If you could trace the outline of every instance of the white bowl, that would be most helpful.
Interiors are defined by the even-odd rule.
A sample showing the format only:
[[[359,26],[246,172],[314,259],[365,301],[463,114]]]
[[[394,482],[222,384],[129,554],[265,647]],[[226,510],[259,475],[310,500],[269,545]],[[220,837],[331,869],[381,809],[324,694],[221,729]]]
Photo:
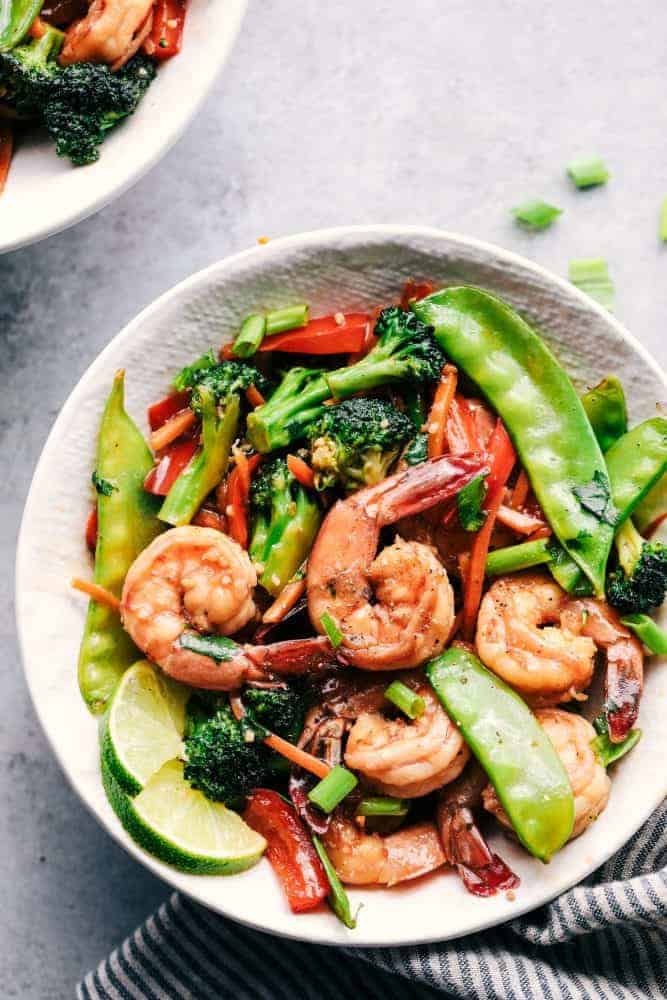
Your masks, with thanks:
[[[188,7],[182,50],[178,56],[160,65],[156,77],[134,114],[112,131],[103,144],[99,161],[86,167],[72,167],[69,161],[57,156],[52,142],[38,130],[24,133],[10,169],[9,180],[0,200],[0,254],[37,241],[71,226],[96,212],[125,191],[155,165],[181,135],[198,110],[214,83],[232,48],[248,0],[192,0]]]
[[[69,781],[102,824],[127,851],[171,885],[213,909],[255,927],[286,936],[331,944],[386,946],[451,938],[500,923],[545,903],[592,872],[633,835],[667,792],[667,748],[663,713],[667,698],[667,661],[652,661],[648,667],[640,720],[645,735],[638,749],[615,768],[609,807],[591,828],[544,866],[497,833],[497,848],[523,879],[512,902],[503,893],[489,900],[468,895],[453,872],[442,873],[390,890],[353,890],[352,903],[365,902],[356,932],[346,931],[329,912],[292,916],[267,860],[242,875],[228,878],[188,876],[165,866],[138,848],[126,834],[105,799],[99,776],[96,720],[87,713],[77,690],[76,662],[87,602],[68,588],[71,576],[91,573],[82,530],[90,504],[89,483],[99,416],[115,370],[125,367],[128,408],[145,428],[145,406],[163,394],[175,369],[235,332],[244,313],[297,300],[310,302],[314,315],[367,308],[395,300],[406,278],[431,278],[437,283],[475,283],[503,296],[539,327],[581,386],[593,383],[609,371],[617,371],[626,386],[633,421],[651,415],[656,401],[665,395],[664,375],[640,345],[605,311],[570,285],[512,253],[462,237],[428,229],[381,226],[327,230],[278,240],[220,262],[186,280],[146,309],[110,343],[77,384],[53,427],[36,470],[25,509],[17,556],[17,616],[26,674],[36,710]]]

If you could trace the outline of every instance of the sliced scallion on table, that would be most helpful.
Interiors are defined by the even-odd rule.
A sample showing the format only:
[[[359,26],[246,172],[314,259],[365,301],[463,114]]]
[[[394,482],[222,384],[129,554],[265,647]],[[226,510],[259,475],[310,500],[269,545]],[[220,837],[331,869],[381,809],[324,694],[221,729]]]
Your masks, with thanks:
[[[307,324],[309,317],[309,308],[307,304],[300,303],[293,306],[267,312],[265,316],[266,328],[266,334],[270,335],[302,327]]]
[[[339,764],[331,770],[308,794],[309,801],[326,813],[330,813],[356,786],[358,782],[354,774]]]
[[[540,230],[548,228],[561,215],[563,210],[544,201],[538,199],[534,200],[528,200],[511,209],[512,214],[519,224],[529,229]]]
[[[567,173],[577,187],[581,189],[599,185],[605,184],[609,178],[610,174],[603,160],[598,155],[583,155],[573,158],[567,165]]]
[[[385,698],[391,702],[411,719],[417,719],[425,712],[425,703],[423,698],[418,695],[406,685],[399,681],[393,681],[384,692]]]
[[[602,258],[587,258],[583,259],[574,259],[569,262],[568,278],[571,282],[610,311],[613,309],[615,290],[614,285],[610,277],[607,262]]]

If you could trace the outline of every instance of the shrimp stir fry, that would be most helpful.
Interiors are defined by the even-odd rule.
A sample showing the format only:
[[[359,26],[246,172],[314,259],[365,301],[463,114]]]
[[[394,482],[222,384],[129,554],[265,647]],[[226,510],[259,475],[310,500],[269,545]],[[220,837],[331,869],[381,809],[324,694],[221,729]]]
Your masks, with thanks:
[[[85,16],[71,25],[67,30],[60,60],[62,65],[84,62],[103,63],[110,64],[112,70],[117,70],[140,48],[152,28],[153,8],[152,0],[93,0]]]
[[[380,885],[391,886],[404,881],[414,879],[442,867],[447,862],[435,823],[422,822],[385,836],[375,833],[366,833],[352,821],[337,817],[333,820],[323,838],[327,852],[339,876],[344,883],[354,885]]]
[[[636,720],[643,681],[643,652],[640,644],[621,623],[616,613],[605,602],[588,599],[572,599],[553,581],[544,574],[529,573],[502,578],[493,583],[482,600],[477,623],[476,645],[481,661],[535,706],[549,706],[572,700],[583,700],[593,677],[597,650],[603,651],[607,659],[606,698],[611,739],[617,741],[623,739]]]

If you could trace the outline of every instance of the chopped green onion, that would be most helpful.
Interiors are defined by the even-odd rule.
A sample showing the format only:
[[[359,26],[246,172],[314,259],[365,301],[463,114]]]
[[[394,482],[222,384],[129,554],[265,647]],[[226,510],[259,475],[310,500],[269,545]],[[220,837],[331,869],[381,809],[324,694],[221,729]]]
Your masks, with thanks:
[[[567,165],[567,172],[577,188],[581,189],[606,183],[610,176],[606,166],[600,157],[586,155],[573,158]]]
[[[607,719],[601,714],[592,722],[598,734],[591,742],[591,747],[603,767],[607,767],[624,756],[635,747],[641,738],[642,730],[634,729],[629,732],[625,739],[618,743],[614,743],[609,739]]]
[[[274,334],[305,326],[309,318],[309,308],[307,304],[298,304],[293,306],[267,312],[265,318],[267,335]]]
[[[667,654],[667,631],[661,627],[651,618],[645,614],[631,614],[621,618],[622,624],[632,629],[640,640],[652,653],[662,655]]]
[[[547,228],[562,214],[562,210],[546,202],[539,200],[529,200],[511,209],[511,211],[516,220],[522,225],[528,228],[539,230]]]
[[[232,354],[236,357],[245,359],[254,355],[259,348],[265,335],[267,326],[265,317],[258,314],[251,314],[244,319],[239,332],[233,343],[232,350]]]
[[[515,572],[548,562],[553,558],[553,544],[549,538],[544,538],[509,546],[491,551],[487,557],[485,571],[488,576],[496,576]]]
[[[409,807],[408,801],[389,797],[379,797],[369,797],[362,799],[356,811],[357,815],[368,817],[385,816],[396,816],[401,817],[407,814]]]
[[[659,236],[662,242],[667,242],[667,197],[662,202],[660,219]]]
[[[180,647],[213,659],[217,662],[228,662],[236,656],[241,647],[235,642],[225,636],[215,635],[200,635],[199,633],[186,631],[181,634],[178,641]]]
[[[393,681],[384,692],[384,697],[395,705],[411,719],[419,718],[425,712],[425,703],[423,698],[418,695],[406,685],[399,681]]]
[[[331,770],[308,794],[309,801],[320,808],[324,813],[329,813],[356,787],[358,780],[354,774],[339,764]]]
[[[331,891],[328,897],[328,901],[334,913],[345,926],[350,929],[356,929],[356,916],[352,916],[349,899],[336,871],[327,854],[323,844],[318,836],[313,834],[312,838],[314,846],[326,873],[330,886]]]
[[[611,311],[613,307],[615,289],[609,274],[607,262],[601,258],[575,259],[569,262],[569,280],[581,290]]]
[[[333,647],[338,648],[343,642],[343,635],[333,617],[326,611],[320,618],[320,624],[324,629]]]

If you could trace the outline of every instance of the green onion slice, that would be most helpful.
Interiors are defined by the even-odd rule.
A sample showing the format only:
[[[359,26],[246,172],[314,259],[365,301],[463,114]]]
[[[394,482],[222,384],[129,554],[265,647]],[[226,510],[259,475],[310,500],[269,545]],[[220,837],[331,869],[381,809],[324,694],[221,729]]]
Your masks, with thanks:
[[[326,611],[320,618],[320,624],[324,629],[333,647],[338,648],[343,642],[343,635],[333,617]]]
[[[611,311],[613,309],[615,289],[609,274],[607,262],[601,258],[588,258],[586,259],[574,259],[569,262],[569,280],[581,290]]]
[[[412,719],[417,719],[425,712],[425,700],[400,681],[393,681],[384,692],[384,697],[395,705],[406,715]]]
[[[409,803],[407,801],[390,797],[376,796],[378,797],[367,797],[362,799],[356,811],[357,815],[368,817],[385,816],[394,816],[401,817],[407,815],[409,807]]]
[[[567,172],[577,188],[581,189],[606,183],[610,176],[607,168],[600,156],[592,155],[574,157],[567,165]]]
[[[329,813],[358,785],[358,780],[354,774],[339,764],[331,770],[308,794],[309,801],[320,808],[324,813]]]
[[[313,834],[312,838],[314,846],[326,873],[331,889],[328,897],[328,901],[335,915],[348,929],[356,929],[356,916],[352,915],[349,899],[337,873],[327,854],[323,844],[319,837]]]
[[[530,229],[541,230],[550,227],[557,218],[561,215],[563,210],[541,200],[528,200],[515,207],[511,211],[517,222]]]
[[[245,359],[254,355],[260,347],[266,332],[266,321],[264,316],[257,314],[251,314],[244,319],[239,332],[233,343],[232,350],[232,354],[236,357]]]
[[[265,317],[266,327],[266,334],[269,335],[287,331],[305,326],[309,318],[309,305],[301,303],[293,306],[267,312]]]

